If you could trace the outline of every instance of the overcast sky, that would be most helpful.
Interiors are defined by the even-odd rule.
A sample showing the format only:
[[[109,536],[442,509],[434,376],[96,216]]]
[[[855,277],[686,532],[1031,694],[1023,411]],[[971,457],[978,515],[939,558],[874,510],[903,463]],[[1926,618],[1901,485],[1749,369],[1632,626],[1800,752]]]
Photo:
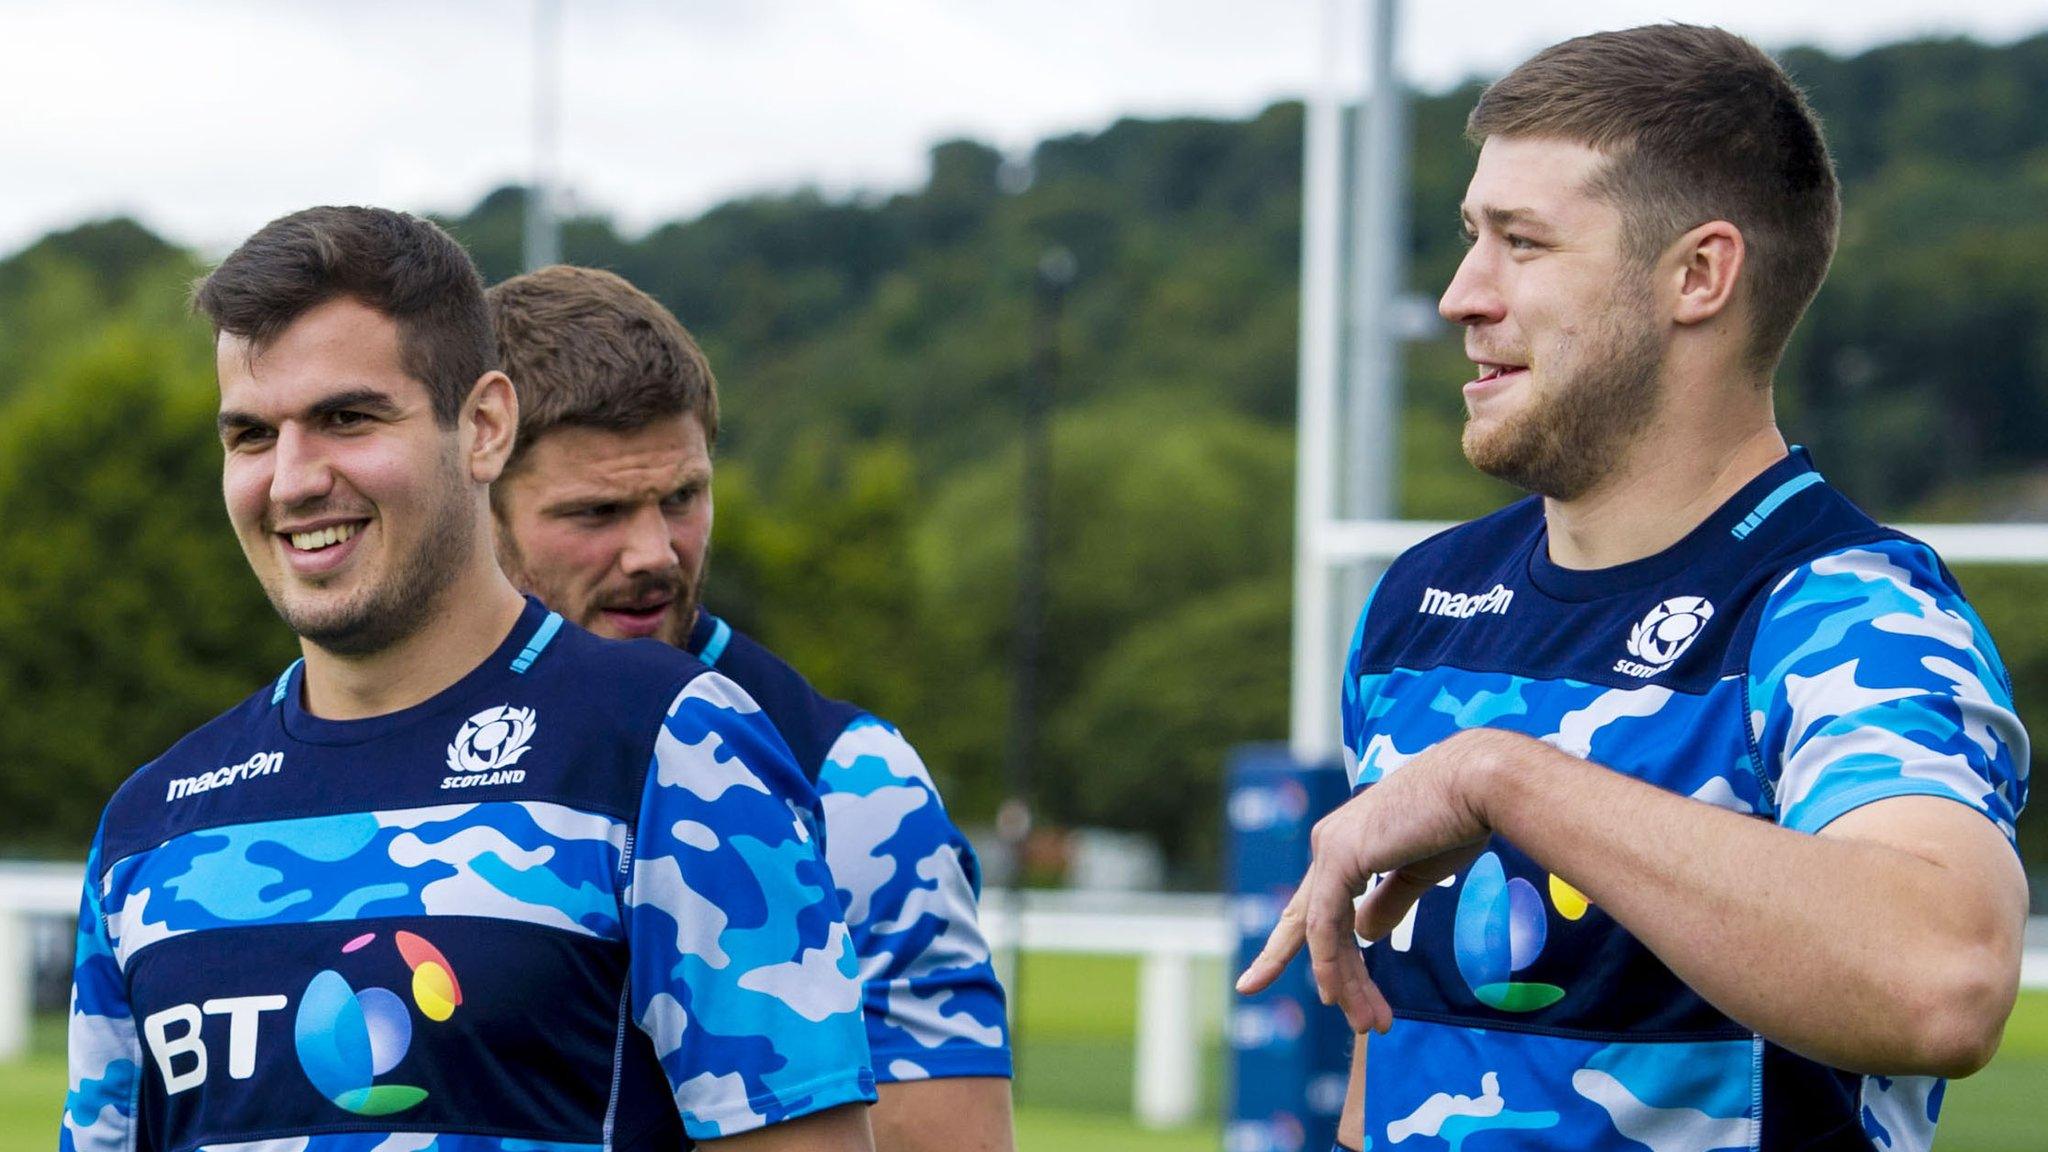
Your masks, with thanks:
[[[561,20],[561,176],[579,203],[614,214],[628,230],[696,212],[736,194],[814,185],[831,194],[899,189],[919,182],[930,142],[961,134],[1019,151],[1048,134],[1098,128],[1122,114],[1243,114],[1313,88],[1323,73],[1325,0],[567,0]],[[113,213],[131,213],[173,238],[219,254],[269,218],[316,202],[352,202],[455,212],[532,169],[533,0],[341,0],[284,4],[246,0],[98,3],[0,0],[0,254],[54,228]],[[1399,47],[1406,75],[1435,90],[1475,73],[1494,74],[1545,44],[1580,32],[1672,19],[1719,23],[1773,48],[1807,42],[1846,52],[1918,34],[1966,34],[2001,43],[2048,27],[2048,0],[1857,0],[1721,0],[1717,4],[1576,0],[1565,15],[1500,0],[1406,1]]]

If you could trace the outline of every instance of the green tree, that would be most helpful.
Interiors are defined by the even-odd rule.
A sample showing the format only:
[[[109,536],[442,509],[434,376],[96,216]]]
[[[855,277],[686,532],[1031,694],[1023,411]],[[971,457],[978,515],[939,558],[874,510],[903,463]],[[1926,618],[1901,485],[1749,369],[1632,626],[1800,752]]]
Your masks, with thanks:
[[[160,367],[189,357],[190,333],[147,333],[114,331],[40,381],[0,414],[0,589],[0,784],[0,842],[82,857],[100,807],[124,778],[189,731],[276,675],[297,653],[248,570],[221,509],[214,391],[205,376],[164,377]]]

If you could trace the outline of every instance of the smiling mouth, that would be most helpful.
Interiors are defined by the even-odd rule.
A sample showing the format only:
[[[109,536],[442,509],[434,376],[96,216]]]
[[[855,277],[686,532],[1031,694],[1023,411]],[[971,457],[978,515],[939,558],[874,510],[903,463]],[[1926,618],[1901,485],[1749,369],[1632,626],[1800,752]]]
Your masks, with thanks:
[[[1522,365],[1481,363],[1477,365],[1481,370],[1476,382],[1484,383],[1518,372],[1526,371],[1526,366]]]
[[[281,533],[293,549],[303,552],[319,552],[346,542],[358,534],[366,525],[368,521],[353,521],[308,531]]]

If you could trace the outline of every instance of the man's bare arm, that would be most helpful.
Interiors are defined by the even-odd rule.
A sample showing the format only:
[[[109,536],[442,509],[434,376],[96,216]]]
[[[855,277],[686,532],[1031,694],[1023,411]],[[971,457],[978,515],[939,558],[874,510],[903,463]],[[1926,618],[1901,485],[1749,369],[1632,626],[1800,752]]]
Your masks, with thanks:
[[[1347,1091],[1341,1112],[1337,1132],[1337,1142],[1348,1149],[1359,1150],[1365,1147],[1364,1120],[1364,1089],[1368,1041],[1366,1035],[1359,1035],[1355,1040]]]
[[[1484,810],[1496,831],[1604,908],[1702,996],[1735,1019],[1801,1054],[1856,1072],[1968,1075],[1990,1061],[2016,996],[2027,905],[2025,876],[2006,838],[1984,816],[1948,799],[1904,795],[1855,809],[1811,836],[1655,788],[1529,740],[1495,734]]]
[[[1469,863],[1489,832],[1497,832],[1601,906],[1718,1009],[1786,1047],[1845,1070],[1894,1074],[1968,1075],[1990,1059],[2016,994],[2026,903],[2025,880],[2010,846],[1985,817],[1949,800],[1915,795],[1883,800],[1850,812],[1813,837],[1665,791],[1515,734],[1477,729],[1443,741],[1318,824],[1311,870],[1242,988],[1263,987],[1306,940],[1324,998],[1343,1007],[1357,1031],[1390,1026],[1391,1010],[1368,976],[1350,934],[1386,936],[1429,885]],[[1380,872],[1391,875],[1353,911],[1350,898]]]
[[[870,1111],[877,1152],[1014,1152],[1010,1080],[998,1077],[958,1077],[879,1084],[877,1102]]]
[[[852,1103],[736,1135],[703,1141],[698,1145],[707,1152],[876,1152],[865,1105]]]

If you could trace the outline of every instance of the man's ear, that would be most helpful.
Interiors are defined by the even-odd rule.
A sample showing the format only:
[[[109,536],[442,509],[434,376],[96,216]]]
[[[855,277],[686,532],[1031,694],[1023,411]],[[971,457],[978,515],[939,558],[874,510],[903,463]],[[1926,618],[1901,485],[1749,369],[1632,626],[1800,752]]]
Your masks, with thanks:
[[[489,485],[499,478],[511,456],[516,438],[519,414],[518,399],[511,381],[505,373],[493,370],[482,375],[473,387],[460,417],[460,427],[464,435],[465,458],[472,480]]]
[[[1746,242],[1740,230],[1727,220],[1712,220],[1688,231],[1667,250],[1679,283],[1672,319],[1680,325],[1698,325],[1728,312],[1746,267]]]

